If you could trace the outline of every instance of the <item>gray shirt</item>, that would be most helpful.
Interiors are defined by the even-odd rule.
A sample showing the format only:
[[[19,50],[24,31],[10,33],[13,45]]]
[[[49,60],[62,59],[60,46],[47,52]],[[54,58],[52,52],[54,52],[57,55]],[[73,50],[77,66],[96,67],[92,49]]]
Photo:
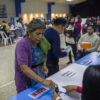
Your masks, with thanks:
[[[91,49],[87,49],[88,52],[92,52],[97,51],[97,50],[99,46],[100,41],[99,37],[95,34],[89,35],[88,33],[86,34],[81,36],[80,40],[79,38],[78,46],[78,50],[82,49],[81,48],[81,43],[84,42],[90,42],[92,44],[92,48]]]

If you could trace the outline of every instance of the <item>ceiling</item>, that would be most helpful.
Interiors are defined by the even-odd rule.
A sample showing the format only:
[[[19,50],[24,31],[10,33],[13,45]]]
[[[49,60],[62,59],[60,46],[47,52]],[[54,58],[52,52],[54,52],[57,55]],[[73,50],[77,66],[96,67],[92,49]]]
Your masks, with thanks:
[[[33,0],[33,1],[46,2],[53,2],[63,4],[77,4],[85,1],[87,0],[75,0],[71,1],[61,0]]]

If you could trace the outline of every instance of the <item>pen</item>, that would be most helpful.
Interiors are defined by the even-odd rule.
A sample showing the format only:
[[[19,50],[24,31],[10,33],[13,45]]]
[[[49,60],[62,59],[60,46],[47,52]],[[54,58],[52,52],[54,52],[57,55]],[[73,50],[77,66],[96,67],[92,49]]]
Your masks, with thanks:
[[[50,90],[43,95],[38,98],[39,99],[43,97],[43,96],[47,94],[52,90]]]

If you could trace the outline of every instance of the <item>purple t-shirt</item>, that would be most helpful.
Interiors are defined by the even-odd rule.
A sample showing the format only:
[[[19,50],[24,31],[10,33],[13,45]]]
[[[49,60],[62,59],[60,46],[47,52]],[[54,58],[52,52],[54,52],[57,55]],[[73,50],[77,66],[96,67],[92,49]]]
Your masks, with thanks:
[[[24,90],[25,90],[28,79],[28,78],[20,69],[20,65],[26,65],[31,68],[32,60],[31,49],[30,44],[28,38],[29,37],[26,37],[22,39],[17,43],[15,51],[15,81],[17,93],[19,93],[23,91]]]

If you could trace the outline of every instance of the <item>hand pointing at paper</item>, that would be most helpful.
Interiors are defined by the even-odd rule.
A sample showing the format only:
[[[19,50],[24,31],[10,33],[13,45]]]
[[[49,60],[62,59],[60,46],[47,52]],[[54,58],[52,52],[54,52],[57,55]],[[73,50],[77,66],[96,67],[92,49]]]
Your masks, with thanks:
[[[64,86],[62,87],[66,89],[66,94],[68,94],[74,90],[77,90],[77,86],[69,85],[68,86]]]

